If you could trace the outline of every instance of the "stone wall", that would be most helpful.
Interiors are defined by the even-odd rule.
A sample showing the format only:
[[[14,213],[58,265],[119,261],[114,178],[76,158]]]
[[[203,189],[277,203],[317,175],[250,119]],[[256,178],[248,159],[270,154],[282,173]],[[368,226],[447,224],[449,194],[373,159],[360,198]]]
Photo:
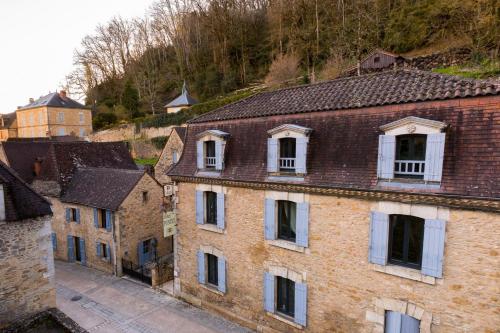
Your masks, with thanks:
[[[169,136],[173,126],[154,128],[156,127],[146,128],[141,128],[137,131],[135,124],[125,124],[118,127],[105,130],[99,131],[92,133],[89,137],[90,141],[97,142],[108,142],[125,141],[129,141],[137,139],[149,139],[161,136]]]
[[[225,187],[226,196],[225,203],[226,228],[223,233],[212,232],[195,225],[195,184],[180,182],[178,194],[178,223],[175,288],[177,295],[197,305],[211,309],[259,331],[270,332],[274,330],[285,332],[382,332],[385,310],[396,309],[421,319],[421,332],[496,332],[500,326],[498,287],[500,283],[500,248],[497,241],[500,237],[499,214],[484,212],[380,202],[332,196],[304,195],[309,204],[309,246],[303,253],[279,247],[264,240],[264,205],[265,191],[232,187]],[[420,274],[412,275],[411,271],[383,271],[368,262],[370,211],[386,209],[388,207],[419,215],[432,214],[447,219],[443,278],[426,281],[416,281]],[[282,267],[303,276],[308,288],[307,327],[302,331],[265,313],[263,306],[263,274],[272,267]],[[223,254],[227,261],[227,293],[223,295],[200,286],[197,281],[197,250],[203,247],[213,247]]]
[[[14,322],[56,306],[54,278],[54,267],[51,238],[51,222],[49,217],[35,220],[28,220],[16,222],[0,222],[0,329]]]
[[[166,174],[168,170],[173,164],[173,154],[175,150],[177,153],[177,160],[179,160],[182,154],[184,144],[179,136],[176,131],[172,131],[166,144],[155,167],[155,176],[158,181],[163,185],[171,182],[170,178]]]

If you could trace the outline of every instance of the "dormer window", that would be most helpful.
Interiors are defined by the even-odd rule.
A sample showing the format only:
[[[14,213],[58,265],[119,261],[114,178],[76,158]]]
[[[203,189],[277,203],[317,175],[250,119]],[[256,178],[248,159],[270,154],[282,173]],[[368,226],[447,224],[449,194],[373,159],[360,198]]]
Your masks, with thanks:
[[[306,174],[307,148],[309,140],[309,135],[312,130],[298,125],[286,124],[273,129],[267,132],[272,136],[268,140],[267,170],[271,174],[297,174],[302,175]]]
[[[444,123],[415,117],[408,117],[380,127],[386,133],[379,137],[378,165],[377,170],[378,178],[391,181],[396,179],[407,179],[422,180],[426,182],[440,182],[443,168],[445,138],[446,134],[441,132],[446,126]]]
[[[197,168],[201,171],[221,171],[224,166],[224,156],[226,141],[229,135],[230,134],[217,130],[208,130],[198,135],[197,148]]]

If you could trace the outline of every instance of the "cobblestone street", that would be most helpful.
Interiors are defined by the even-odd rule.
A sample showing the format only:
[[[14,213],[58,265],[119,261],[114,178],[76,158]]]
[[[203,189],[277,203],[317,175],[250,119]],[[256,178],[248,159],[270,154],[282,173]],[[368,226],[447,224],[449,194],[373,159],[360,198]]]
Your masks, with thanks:
[[[162,293],[156,291],[144,285],[110,275],[78,265],[56,261],[57,307],[89,332],[128,332],[132,333],[175,332],[179,333],[188,332],[250,332],[249,330],[215,315],[209,313]]]

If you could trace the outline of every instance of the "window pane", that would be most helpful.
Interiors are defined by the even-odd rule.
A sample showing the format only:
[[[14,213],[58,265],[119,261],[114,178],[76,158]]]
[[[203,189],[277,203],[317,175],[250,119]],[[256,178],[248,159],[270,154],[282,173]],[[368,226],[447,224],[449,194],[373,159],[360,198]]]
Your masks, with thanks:
[[[293,241],[295,241],[296,237],[296,203],[288,201],[278,201],[278,238]]]
[[[205,147],[206,157],[215,157],[215,141],[206,141],[205,143]]]
[[[409,149],[410,145],[409,138],[407,137],[398,137],[397,140],[397,146],[396,159],[401,160],[405,160],[409,159]]]
[[[416,136],[414,139],[414,159],[417,160],[425,160],[426,137],[427,136]]]
[[[395,260],[404,261],[404,221],[399,220],[397,215],[393,215],[395,216],[391,216],[391,229],[392,239],[391,244],[392,248],[390,253],[391,259]]]
[[[284,139],[280,139],[280,157],[285,158],[295,158],[296,156],[296,139],[294,138],[282,138]]]
[[[423,241],[424,227],[424,221],[420,219],[409,219],[408,224],[409,233],[408,256],[408,262],[413,263],[419,265],[421,264],[421,257]]]
[[[216,256],[209,254],[206,255],[207,259],[207,279],[208,283],[215,285],[218,285],[218,259]]]
[[[399,265],[420,269],[421,264],[424,229],[424,220],[418,217],[403,215],[391,215],[390,219],[389,252],[389,262]]]
[[[277,311],[290,316],[294,316],[294,306],[295,286],[295,282],[285,278],[281,277],[277,277]]]
[[[216,224],[216,212],[217,208],[216,205],[216,193],[214,192],[205,192],[206,200],[206,223],[211,224]]]

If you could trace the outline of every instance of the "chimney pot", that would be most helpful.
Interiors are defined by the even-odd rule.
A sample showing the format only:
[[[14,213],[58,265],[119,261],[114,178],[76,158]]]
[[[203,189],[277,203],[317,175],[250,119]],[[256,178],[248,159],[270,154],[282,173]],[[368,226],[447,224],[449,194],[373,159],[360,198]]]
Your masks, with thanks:
[[[64,99],[68,96],[66,96],[66,91],[64,90],[60,90],[59,95],[59,96]]]
[[[29,98],[29,103],[33,103],[34,102],[34,98]]]

